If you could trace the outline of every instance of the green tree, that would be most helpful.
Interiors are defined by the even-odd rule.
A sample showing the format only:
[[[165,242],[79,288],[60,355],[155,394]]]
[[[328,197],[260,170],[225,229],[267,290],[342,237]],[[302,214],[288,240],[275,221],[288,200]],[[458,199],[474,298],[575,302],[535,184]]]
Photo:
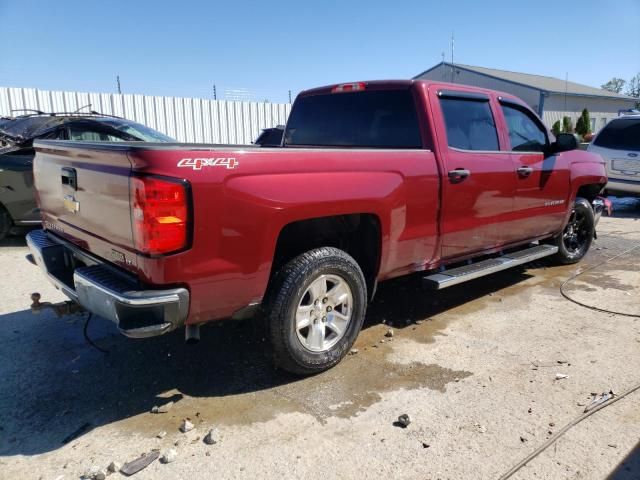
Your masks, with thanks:
[[[554,122],[552,126],[552,132],[556,137],[562,131],[560,122],[559,120],[555,122]]]
[[[575,130],[577,134],[581,135],[583,137],[591,132],[590,118],[588,110],[584,108],[580,117],[578,117]]]
[[[575,130],[578,135],[583,136],[584,134],[583,132],[585,128],[584,124],[584,120],[582,116],[580,116],[577,118]]]
[[[606,83],[600,86],[603,89],[612,92],[617,93],[621,92],[626,82],[624,79],[616,78],[618,77],[614,77]]]
[[[640,108],[640,73],[639,73],[632,77],[628,83],[627,89],[625,93],[629,96],[636,98],[635,108]]]
[[[574,133],[574,129],[572,121],[570,117],[566,116],[564,116],[562,122],[562,132],[567,133]]]

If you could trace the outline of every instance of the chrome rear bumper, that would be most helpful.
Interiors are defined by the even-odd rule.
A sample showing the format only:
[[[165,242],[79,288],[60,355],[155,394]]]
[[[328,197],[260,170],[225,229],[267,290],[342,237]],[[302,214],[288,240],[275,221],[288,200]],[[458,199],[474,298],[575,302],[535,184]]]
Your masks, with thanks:
[[[35,262],[53,284],[70,298],[89,311],[114,322],[125,336],[140,338],[160,335],[183,325],[188,315],[189,301],[189,291],[184,288],[177,288],[161,290],[145,289],[134,279],[106,263],[79,250],[42,230],[34,230],[27,235],[27,244]]]

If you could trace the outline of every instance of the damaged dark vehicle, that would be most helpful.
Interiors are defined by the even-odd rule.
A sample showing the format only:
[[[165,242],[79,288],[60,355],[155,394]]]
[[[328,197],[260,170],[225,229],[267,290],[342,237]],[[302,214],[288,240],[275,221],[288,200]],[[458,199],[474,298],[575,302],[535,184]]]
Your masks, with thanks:
[[[29,227],[40,225],[41,220],[35,197],[32,167],[35,154],[32,143],[36,139],[45,139],[102,142],[136,141],[170,142],[174,139],[141,124],[118,117],[101,114],[97,112],[85,113],[47,113],[36,111],[31,114],[0,118],[0,240],[10,233],[16,233]]]

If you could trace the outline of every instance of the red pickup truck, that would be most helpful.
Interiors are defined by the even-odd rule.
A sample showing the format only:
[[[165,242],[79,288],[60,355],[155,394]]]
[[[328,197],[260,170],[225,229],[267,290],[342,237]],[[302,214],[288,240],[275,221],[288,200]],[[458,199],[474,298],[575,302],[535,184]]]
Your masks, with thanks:
[[[608,181],[601,157],[576,149],[575,137],[561,134],[555,140],[527,104],[509,94],[454,84],[419,81],[376,81],[343,84],[308,90],[297,97],[279,147],[135,143],[95,143],[42,140],[36,142],[35,181],[45,229],[28,234],[31,258],[60,290],[89,311],[117,323],[123,334],[133,337],[156,336],[185,325],[187,340],[199,338],[199,325],[216,319],[249,317],[260,310],[268,323],[276,364],[301,375],[317,372],[335,365],[349,351],[362,325],[367,306],[379,281],[423,271],[425,288],[439,289],[547,256],[565,264],[579,261],[589,249],[603,205],[597,196]]]

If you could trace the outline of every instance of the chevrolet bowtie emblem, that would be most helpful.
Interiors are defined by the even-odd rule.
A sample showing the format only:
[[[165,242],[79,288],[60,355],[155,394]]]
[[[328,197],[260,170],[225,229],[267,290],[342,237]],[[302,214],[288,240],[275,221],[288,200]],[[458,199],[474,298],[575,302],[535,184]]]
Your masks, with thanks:
[[[65,195],[63,201],[63,202],[65,209],[72,213],[76,213],[79,211],[80,205],[78,201],[77,202],[73,196],[74,195]]]

